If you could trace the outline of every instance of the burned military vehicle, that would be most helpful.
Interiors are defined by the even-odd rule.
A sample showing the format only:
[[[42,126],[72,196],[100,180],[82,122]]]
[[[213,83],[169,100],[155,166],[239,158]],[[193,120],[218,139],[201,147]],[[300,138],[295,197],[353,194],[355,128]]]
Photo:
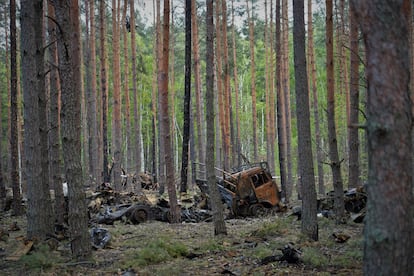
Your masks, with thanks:
[[[221,172],[222,176],[217,178],[217,185],[221,195],[222,199],[227,205],[234,216],[257,216],[266,213],[269,209],[280,208],[280,192],[269,170],[267,162],[261,162],[259,163],[249,163],[236,168],[229,172],[218,169],[217,170]],[[197,179],[197,184],[203,194],[208,194],[208,188],[205,180]]]

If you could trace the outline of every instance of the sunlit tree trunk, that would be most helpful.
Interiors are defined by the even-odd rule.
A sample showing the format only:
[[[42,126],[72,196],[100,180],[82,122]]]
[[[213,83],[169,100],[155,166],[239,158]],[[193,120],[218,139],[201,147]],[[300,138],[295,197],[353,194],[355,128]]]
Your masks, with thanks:
[[[169,22],[170,6],[169,0],[164,0],[163,14],[164,20],[163,19],[162,53],[160,65],[161,65],[158,76],[160,96],[160,115],[161,119],[160,124],[160,135],[165,149],[164,156],[160,155],[160,159],[164,159],[166,171],[166,181],[168,192],[170,208],[170,222],[177,223],[181,220],[181,215],[180,208],[177,204],[177,197],[175,188],[175,184],[173,158],[173,152],[172,148],[170,127],[168,95],[169,91],[168,86],[169,50],[169,37],[170,35],[169,30],[170,24]]]
[[[337,222],[339,222],[343,219],[345,208],[344,210],[343,189],[343,185],[340,167],[342,162],[339,159],[335,121],[335,98],[334,91],[335,87],[334,68],[333,45],[333,11],[332,0],[326,0],[326,8],[327,12],[326,17],[326,44],[327,52],[326,56],[327,74],[327,112],[328,130],[329,148],[330,164],[332,171],[334,194],[334,209]]]
[[[214,51],[213,53],[214,45],[214,34],[213,11],[213,0],[207,0],[206,25],[206,81],[206,119],[207,127],[206,160],[206,168],[207,180],[209,188],[213,215],[214,231],[215,235],[225,235],[227,232],[224,220],[221,201],[218,189],[216,183],[214,153],[215,141],[214,128]]]
[[[177,135],[176,131],[177,119],[176,121],[175,102],[175,53],[175,42],[176,44],[174,33],[174,1],[170,0],[171,2],[170,15],[171,13],[170,30],[170,44],[169,49],[170,53],[169,68],[169,103],[171,123],[170,122],[171,142],[172,150],[174,154],[173,162],[174,172],[175,176],[175,171],[179,171],[175,167],[178,166],[178,143],[175,143]]]

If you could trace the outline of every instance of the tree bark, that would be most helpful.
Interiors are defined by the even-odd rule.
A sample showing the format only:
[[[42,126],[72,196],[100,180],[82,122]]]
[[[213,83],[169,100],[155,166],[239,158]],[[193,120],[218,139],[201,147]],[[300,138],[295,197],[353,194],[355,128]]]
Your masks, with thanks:
[[[205,131],[204,108],[203,110],[204,102],[204,98],[202,93],[201,80],[201,70],[199,45],[198,32],[198,20],[196,8],[196,1],[192,0],[191,8],[192,26],[192,38],[194,62],[194,80],[196,99],[196,110],[197,114],[196,118],[197,124],[197,138],[198,158],[198,162],[205,165]]]
[[[332,0],[326,0],[326,8],[327,12],[326,17],[326,44],[327,52],[326,56],[327,72],[327,110],[328,130],[329,148],[330,164],[332,171],[334,194],[334,209],[337,223],[341,222],[344,216],[345,208],[344,210],[343,189],[343,184],[341,174],[341,162],[339,159],[335,121],[335,97],[334,92],[335,88],[334,69],[333,44],[333,11]]]
[[[287,171],[286,194],[286,200],[288,203],[292,193],[294,183],[293,178],[292,152],[291,123],[290,85],[289,46],[289,30],[288,7],[288,0],[282,0],[282,48],[282,58],[283,68],[282,72],[283,76],[282,78],[282,82],[284,97],[285,122],[286,144],[286,157]]]
[[[103,180],[106,184],[110,182],[110,178],[108,166],[108,135],[107,126],[108,104],[107,77],[106,45],[106,41],[105,14],[105,1],[100,1],[99,13],[100,17],[100,61],[101,71],[100,75],[101,81],[101,98],[102,96],[101,105],[101,126],[102,146],[103,156],[102,154],[103,161],[102,167],[103,173]]]
[[[226,153],[226,141],[225,134],[226,136],[225,123],[225,102],[223,78],[223,45],[222,40],[223,36],[222,32],[220,28],[221,24],[220,18],[221,10],[221,0],[217,0],[215,5],[216,5],[215,15],[216,45],[215,43],[216,49],[215,62],[216,76],[217,82],[216,87],[217,91],[218,111],[218,118],[217,131],[218,137],[221,137],[221,139],[217,139],[221,142],[217,144],[219,154],[218,160],[223,164],[219,166],[226,170],[228,161]]]
[[[284,94],[282,84],[283,62],[282,45],[281,22],[281,8],[280,4],[281,0],[276,0],[276,35],[276,58],[277,62],[276,73],[276,81],[277,93],[276,97],[277,119],[278,144],[279,156],[280,178],[281,185],[282,199],[287,199],[287,183],[286,150],[286,118]]]
[[[410,73],[409,32],[411,1],[382,1],[380,6],[374,2],[353,0],[357,17],[364,39],[367,64],[366,71],[368,83],[367,118],[368,147],[369,159],[369,172],[367,188],[368,198],[364,234],[364,265],[363,269],[365,275],[411,275],[414,270],[414,264],[412,260],[412,249],[414,245],[413,224],[413,215],[412,128],[413,119],[412,114],[412,95],[410,91]]]
[[[112,0],[112,25],[113,61],[113,115],[113,134],[112,132],[113,140],[113,165],[112,169],[115,189],[119,191],[121,190],[121,173],[122,175],[121,166],[122,159],[121,156],[122,139],[121,120],[121,107],[122,103],[121,98],[120,67],[120,36],[119,15],[120,9],[119,4],[119,0]]]
[[[98,129],[97,98],[97,82],[96,77],[97,73],[96,62],[96,45],[95,41],[96,37],[95,24],[95,5],[94,1],[90,1],[90,46],[89,44],[90,51],[90,55],[91,77],[90,81],[91,83],[91,96],[89,106],[88,115],[91,117],[87,120],[91,126],[89,135],[90,143],[90,169],[92,174],[92,178],[95,183],[101,183],[100,165],[99,160],[100,152],[98,149]]]
[[[129,0],[124,0],[122,12],[122,20],[118,23],[123,25],[122,30],[124,64],[123,89],[124,93],[125,111],[125,116],[124,120],[125,122],[124,126],[125,130],[125,136],[123,140],[125,141],[125,149],[123,154],[124,158],[124,168],[126,172],[129,172],[133,158],[132,142],[131,131],[130,100],[129,83],[129,62],[128,43],[128,39],[127,35],[128,31],[126,26],[127,18],[127,12],[128,4]],[[133,24],[132,28],[136,28]],[[139,146],[139,139],[137,144]],[[131,30],[131,24],[129,29]]]
[[[48,233],[52,233],[53,229],[53,222],[50,195],[48,187],[48,182],[44,183],[44,178],[42,172],[40,124],[40,100],[41,94],[45,93],[44,65],[43,54],[44,50],[43,43],[43,0],[35,1],[21,1],[21,26],[22,30],[21,37],[21,53],[23,82],[24,100],[25,103],[24,108],[25,135],[24,140],[27,183],[27,195],[28,199],[27,214],[28,224],[27,233],[28,239],[37,239],[42,240]]]
[[[136,66],[137,68],[136,57],[136,41],[135,18],[135,13],[134,0],[130,0],[130,25],[132,26],[131,31],[131,51],[132,71],[133,93],[133,101],[134,105],[133,109],[134,115],[134,123],[135,141],[134,156],[133,160],[135,160],[135,173],[137,174],[140,172],[142,164],[141,155],[141,146],[140,139],[141,135],[140,118],[140,113],[138,107],[139,104],[138,100],[137,77],[137,71]],[[134,189],[139,192],[141,190],[141,186],[137,185]],[[153,101],[157,100],[153,97]],[[152,142],[155,143],[155,138]]]
[[[166,176],[165,152],[165,145],[162,140],[162,122],[161,124],[162,119],[161,110],[162,110],[161,99],[161,88],[160,78],[161,72],[160,72],[162,65],[162,48],[163,42],[162,44],[161,23],[161,17],[160,12],[161,14],[160,0],[156,0],[156,7],[157,5],[156,12],[156,40],[157,58],[157,62],[156,67],[158,70],[157,74],[158,96],[158,100],[157,104],[159,112],[157,113],[158,119],[159,124],[157,125],[158,131],[158,138],[157,136],[158,142],[159,156],[160,156],[158,165],[159,179],[160,184],[159,187],[159,194],[162,195],[165,191],[166,180],[167,182]],[[167,15],[167,21],[170,19]],[[168,84],[168,78],[167,80],[167,86]]]
[[[54,203],[55,213],[55,218],[58,224],[62,224],[64,221],[64,216],[66,212],[65,206],[65,202],[62,185],[61,147],[60,136],[60,116],[61,104],[60,100],[61,90],[59,78],[58,63],[57,34],[57,26],[52,19],[56,19],[54,7],[52,1],[48,0],[48,12],[49,18],[48,25],[50,45],[49,47],[50,69],[50,109],[49,113],[50,119],[49,143],[50,151],[50,172],[54,190],[55,199]]]
[[[234,161],[232,158],[231,131],[231,125],[230,121],[231,109],[230,77],[229,54],[228,48],[227,27],[227,5],[226,0],[221,0],[221,9],[222,19],[221,24],[222,28],[221,32],[222,32],[223,69],[224,83],[223,89],[224,119],[224,152],[225,168],[230,168]]]
[[[360,185],[359,175],[360,171],[359,166],[359,147],[358,128],[354,126],[359,125],[358,115],[359,117],[359,50],[358,31],[358,27],[355,16],[355,8],[352,1],[349,3],[350,9],[350,34],[349,36],[350,44],[350,116],[348,141],[349,155],[349,172],[348,189],[354,188]]]
[[[177,204],[177,197],[175,187],[174,169],[173,160],[173,155],[171,139],[171,132],[169,116],[168,91],[169,91],[168,86],[169,50],[169,25],[170,27],[169,19],[170,9],[169,0],[164,0],[163,15],[164,16],[163,25],[162,55],[160,65],[161,65],[158,77],[160,96],[160,106],[161,104],[160,115],[161,119],[160,124],[160,134],[165,151],[162,157],[165,163],[166,181],[168,192],[170,208],[170,222],[177,223],[181,220],[181,215],[179,207]]]
[[[213,53],[214,45],[214,34],[213,11],[213,0],[207,0],[206,3],[207,7],[206,18],[206,75],[206,112],[207,132],[206,155],[206,168],[207,180],[209,188],[213,215],[214,231],[215,235],[226,235],[227,232],[224,220],[221,201],[218,189],[216,183],[214,154],[215,150],[214,119],[214,51]]]
[[[234,0],[232,0],[232,35],[233,57],[233,68],[234,84],[235,106],[235,117],[236,115],[235,122],[236,127],[235,134],[235,149],[233,148],[234,155],[238,156],[233,161],[235,162],[237,158],[237,165],[241,165],[241,155],[240,153],[241,149],[240,128],[239,97],[239,88],[237,64],[237,54],[236,48],[237,50],[236,39],[236,27],[234,21],[235,21],[234,10],[235,12],[234,4]]]
[[[255,161],[258,161],[258,148],[257,125],[257,116],[256,97],[256,93],[255,64],[254,41],[254,23],[252,17],[254,16],[250,14],[248,0],[246,0],[246,6],[248,19],[249,29],[249,36],[250,52],[251,62],[250,66],[251,72],[251,86],[252,108],[252,115],[253,127],[252,131],[253,131],[252,135],[253,141],[253,157]]]
[[[316,197],[314,172],[312,150],[310,120],[309,99],[307,74],[306,70],[307,66],[306,62],[305,41],[304,6],[304,0],[293,0],[294,29],[294,51],[296,104],[298,139],[298,154],[300,174],[302,189],[302,219],[301,230],[304,235],[313,240],[318,241],[318,231]]]
[[[318,175],[318,191],[320,195],[325,195],[324,173],[323,164],[323,159],[322,142],[320,126],[320,120],[318,98],[318,91],[316,79],[317,77],[315,57],[314,49],[313,34],[312,9],[312,0],[308,0],[308,47],[309,63],[310,72],[311,78],[311,82],[313,101],[312,100],[313,107],[314,119],[315,133],[317,169]]]
[[[20,182],[19,175],[19,156],[18,152],[19,142],[18,131],[19,127],[18,116],[18,106],[17,65],[17,49],[16,26],[16,4],[15,0],[10,0],[10,80],[11,84],[10,99],[10,122],[11,126],[10,133],[10,143],[11,165],[10,176],[12,185],[13,197],[13,202],[12,206],[13,214],[17,215],[21,215],[23,211],[21,203]]]
[[[190,130],[191,121],[190,114],[191,92],[191,21],[191,12],[192,0],[186,0],[185,5],[185,84],[184,107],[183,142],[182,143],[182,156],[181,179],[180,192],[185,193],[187,190],[187,181],[189,161],[189,152]]]
[[[54,1],[57,22],[61,27],[59,30],[59,40],[58,44],[60,80],[62,91],[62,107],[61,112],[63,157],[65,166],[65,174],[68,185],[69,215],[69,228],[71,239],[72,256],[77,259],[87,259],[91,254],[90,238],[88,231],[88,218],[85,194],[83,190],[83,186],[81,156],[81,114],[80,110],[81,104],[80,100],[81,90],[81,61],[79,8],[77,0],[73,0],[68,2],[60,1]]]
[[[10,94],[10,59],[9,55],[8,36],[8,28],[7,23],[6,23],[8,19],[7,14],[7,9],[8,8],[4,7],[4,17],[5,25],[4,23],[5,37],[5,47],[6,69],[7,92],[7,94],[8,98]],[[6,200],[6,190],[5,183],[3,175],[3,159],[2,157],[4,153],[3,149],[0,145],[0,202],[0,211],[3,211],[5,206]],[[0,124],[0,141],[3,141],[3,125],[1,121]],[[0,99],[0,114],[2,114],[3,108],[2,109],[3,100]],[[6,152],[6,156],[9,156],[7,149]],[[10,116],[8,114],[8,123],[9,121]]]

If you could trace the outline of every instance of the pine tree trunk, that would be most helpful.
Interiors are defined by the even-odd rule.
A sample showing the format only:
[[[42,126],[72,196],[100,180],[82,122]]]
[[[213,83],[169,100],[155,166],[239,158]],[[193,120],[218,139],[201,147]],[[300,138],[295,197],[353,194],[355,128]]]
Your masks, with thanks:
[[[23,211],[21,204],[20,184],[19,173],[19,150],[18,152],[19,145],[18,132],[19,128],[18,113],[18,79],[17,70],[18,66],[17,61],[17,49],[16,26],[16,4],[15,0],[10,0],[10,76],[11,86],[10,95],[10,122],[11,126],[10,133],[10,144],[11,166],[10,175],[13,193],[13,202],[12,206],[13,214],[17,215],[21,215]]]
[[[0,211],[4,211],[5,204],[6,198],[6,191],[5,182],[3,176],[3,159],[2,157],[4,153],[5,152],[7,157],[8,156],[9,156],[8,152],[3,150],[3,149],[0,145],[0,202]],[[4,24],[5,34],[5,47],[6,69],[7,92],[7,94],[8,98],[10,94],[10,84],[9,86],[10,80],[9,76],[10,74],[9,66],[10,64],[9,52],[8,41],[8,32],[7,23]],[[3,133],[2,129],[3,125],[1,121],[0,124],[0,141],[3,141]],[[5,6],[4,11],[4,19],[6,23],[7,21],[7,10]],[[2,107],[3,101],[4,100],[0,99],[0,113],[1,115],[3,110]],[[9,121],[9,115],[8,117],[8,123]]]
[[[57,38],[57,26],[53,20],[49,19],[48,23],[49,37],[50,40],[49,53],[50,62],[53,66],[50,66],[50,109],[49,113],[50,125],[49,137],[50,157],[50,173],[53,185],[55,198],[54,200],[55,216],[57,223],[62,224],[64,221],[64,214],[66,213],[65,202],[62,185],[61,151],[60,142],[60,112],[61,106],[60,99],[61,91],[58,68],[55,66],[59,63],[58,59]],[[52,1],[48,0],[48,14],[50,18],[55,18],[55,13]]]
[[[96,76],[97,72],[96,65],[96,50],[95,41],[96,37],[95,33],[95,6],[94,1],[90,1],[90,49],[91,81],[91,100],[89,112],[91,120],[90,123],[92,125],[91,129],[91,133],[89,135],[91,146],[90,166],[93,180],[97,183],[101,183],[101,179],[99,157],[101,152],[98,148],[98,139],[99,135],[98,132],[97,99],[99,98],[97,95],[97,83]]]
[[[279,161],[281,185],[282,199],[287,199],[287,174],[286,151],[286,118],[284,94],[282,84],[283,86],[283,81],[282,76],[283,72],[283,55],[281,50],[282,46],[281,17],[280,0],[276,0],[276,59],[277,63],[276,72],[277,102],[276,106],[277,110],[277,125],[278,139]]]
[[[134,105],[133,109],[134,115],[134,127],[135,139],[134,158],[131,160],[135,160],[135,165],[134,169],[136,174],[140,173],[141,167],[141,153],[140,140],[141,132],[140,123],[140,119],[138,107],[139,103],[138,102],[137,75],[137,71],[136,66],[137,68],[136,55],[136,40],[135,19],[135,15],[134,0],[130,0],[130,14],[131,36],[131,51],[132,71],[133,93],[133,101]],[[141,191],[141,185],[137,185],[137,186],[133,188],[137,191]],[[153,102],[157,99],[153,98]],[[155,144],[155,138],[154,141]]]
[[[351,1],[350,3],[350,34],[349,38],[350,42],[350,111],[349,135],[348,139],[349,149],[349,176],[348,189],[354,188],[360,186],[359,173],[360,172],[359,165],[359,139],[358,135],[359,113],[359,50],[358,31],[358,27],[355,16],[355,8]]]
[[[293,28],[294,43],[295,85],[296,94],[298,143],[298,154],[300,174],[302,186],[302,217],[301,232],[309,238],[316,241],[318,240],[318,233],[316,197],[314,170],[312,152],[309,101],[308,84],[306,68],[305,35],[304,12],[304,0],[293,0],[294,30]]]
[[[45,238],[47,233],[53,232],[53,222],[50,195],[48,187],[48,182],[44,183],[45,179],[42,173],[42,153],[40,127],[40,107],[39,98],[45,91],[44,67],[43,52],[43,0],[35,1],[21,1],[21,43],[22,47],[21,52],[23,84],[24,98],[25,105],[24,106],[25,137],[24,142],[26,156],[27,196],[28,200],[27,213],[28,224],[27,235],[29,239],[41,239]]]
[[[227,27],[227,7],[226,0],[221,0],[221,9],[222,19],[221,23],[222,29],[222,38],[223,64],[223,68],[224,84],[223,88],[224,117],[224,140],[225,168],[230,168],[234,161],[235,160],[231,160],[233,155],[232,153],[231,136],[231,126],[230,122],[231,108],[230,77],[229,54],[228,48]]]
[[[158,169],[159,173],[159,183],[160,181],[159,189],[159,193],[162,195],[164,192],[167,179],[166,178],[166,166],[164,157],[166,153],[165,152],[165,145],[162,141],[161,126],[162,122],[161,113],[162,106],[161,105],[161,93],[160,89],[161,85],[159,75],[160,77],[160,69],[162,65],[162,45],[161,22],[161,17],[160,12],[161,14],[160,0],[156,0],[157,5],[156,14],[157,12],[156,21],[156,27],[157,31],[156,38],[157,58],[157,64],[156,68],[158,69],[157,75],[158,95],[158,99],[157,106],[159,111],[158,113],[158,120],[159,124],[157,126],[158,131],[158,135],[159,155],[158,153],[159,159]]]
[[[218,118],[217,133],[221,139],[217,145],[220,153],[218,158],[222,163],[221,167],[225,170],[227,169],[227,162],[226,149],[225,141],[226,143],[225,134],[225,111],[223,75],[223,45],[222,40],[223,36],[222,32],[220,28],[221,24],[220,18],[221,10],[221,5],[220,0],[217,0],[216,4],[215,17],[215,23],[216,49],[215,62],[217,85],[218,114],[219,114]]]
[[[255,67],[254,32],[254,23],[252,17],[250,14],[248,0],[246,0],[246,6],[248,19],[249,29],[249,34],[250,52],[251,62],[250,66],[251,72],[251,86],[252,108],[252,121],[253,127],[252,131],[253,131],[252,135],[253,141],[253,157],[255,161],[258,161],[258,148],[257,125],[257,117],[256,96],[256,92]]]
[[[308,0],[308,47],[309,63],[310,72],[307,73],[311,75],[311,83],[313,99],[314,122],[315,126],[315,132],[316,152],[317,160],[318,182],[318,190],[320,195],[325,195],[324,173],[323,166],[323,158],[322,143],[320,125],[319,107],[318,100],[318,92],[316,78],[316,67],[314,50],[313,33],[312,10],[312,1]]]
[[[194,80],[196,99],[196,110],[197,114],[196,118],[197,124],[197,138],[198,158],[198,162],[205,165],[205,131],[204,108],[204,98],[202,93],[201,82],[201,69],[199,48],[198,29],[198,18],[196,10],[196,1],[192,0],[191,6],[192,28],[192,39],[194,62]]]
[[[290,86],[289,51],[289,31],[288,8],[288,0],[282,0],[282,36],[283,72],[282,82],[284,97],[285,112],[286,142],[286,152],[287,172],[286,195],[286,201],[288,202],[291,196],[293,188],[294,183],[293,178],[292,151],[291,139],[291,115],[290,92]]]
[[[65,166],[65,174],[68,185],[69,215],[69,228],[71,239],[72,256],[77,259],[85,259],[89,257],[91,253],[90,239],[88,231],[88,218],[85,194],[83,190],[83,186],[81,156],[81,142],[80,138],[81,134],[81,116],[80,111],[81,105],[80,101],[81,89],[81,65],[79,8],[77,0],[73,0],[70,2],[54,2],[57,21],[62,28],[60,29],[58,43],[60,80],[62,92],[62,101],[61,120],[63,157]]]
[[[335,121],[335,98],[334,91],[335,87],[334,70],[333,43],[333,13],[332,0],[326,0],[326,8],[327,12],[326,19],[326,43],[327,53],[326,57],[327,61],[327,112],[328,130],[329,148],[330,164],[332,171],[334,194],[334,209],[337,222],[341,222],[344,216],[343,184],[341,174],[341,169],[340,167],[341,163],[339,159]]]
[[[190,117],[191,91],[191,21],[191,7],[192,5],[191,0],[186,0],[185,5],[185,85],[184,108],[184,117],[183,132],[182,155],[181,180],[180,192],[184,194],[187,190],[187,183],[189,160],[189,153],[190,131],[191,120]]]
[[[169,50],[170,54],[169,61],[169,103],[170,113],[169,117],[171,118],[170,126],[171,142],[172,152],[174,153],[173,156],[177,158],[177,162],[173,157],[173,162],[174,174],[175,176],[176,167],[176,163],[178,167],[178,146],[173,142],[176,141],[177,134],[175,130],[177,122],[175,112],[175,55],[175,51],[174,47],[175,43],[174,28],[174,4],[173,0],[169,0],[171,1],[170,15],[171,13],[170,30],[170,42]]]
[[[112,0],[112,25],[113,63],[113,133],[112,135],[113,139],[113,165],[112,169],[115,189],[119,191],[121,190],[121,173],[122,175],[121,166],[122,159],[121,156],[122,139],[121,120],[121,107],[122,103],[121,99],[120,66],[120,34],[119,17],[120,13],[119,0]]]
[[[151,153],[152,157],[152,174],[154,183],[158,183],[158,176],[159,168],[157,160],[157,144],[158,140],[157,133],[157,105],[158,101],[157,94],[157,82],[159,58],[159,46],[155,46],[159,41],[159,18],[156,18],[156,13],[158,17],[158,13],[154,10],[156,9],[155,0],[153,0],[153,4],[154,24],[157,30],[154,36],[154,41],[153,54],[155,58],[153,60],[153,69],[152,92],[152,98],[151,102],[152,110],[152,123],[151,121],[152,133]],[[163,192],[163,183],[159,183],[159,193],[162,194]],[[160,153],[162,148],[159,148]]]
[[[165,163],[166,181],[168,192],[170,208],[170,222],[177,223],[181,220],[181,215],[179,207],[177,204],[177,197],[175,188],[175,184],[173,158],[173,153],[171,139],[170,123],[169,116],[168,90],[169,46],[169,25],[170,27],[169,19],[170,9],[169,0],[164,0],[163,15],[164,16],[163,27],[162,55],[160,65],[161,65],[158,77],[159,82],[160,102],[161,107],[160,112],[161,121],[160,122],[160,135],[165,149],[164,156],[161,156]]]
[[[214,125],[214,61],[214,34],[213,11],[213,0],[207,0],[206,25],[206,81],[206,117],[207,127],[206,160],[206,168],[207,180],[209,188],[213,215],[214,231],[215,235],[226,235],[227,232],[224,220],[221,201],[218,189],[216,183],[214,154],[215,150],[214,133],[215,128]]]
[[[234,13],[235,8],[234,7],[234,0],[232,0],[232,35],[233,57],[233,68],[234,84],[235,106],[235,117],[236,115],[235,122],[236,126],[235,135],[235,141],[234,145],[235,149],[233,147],[233,152],[236,157],[236,154],[238,158],[234,157],[234,163],[237,158],[237,164],[241,166],[241,157],[240,150],[241,152],[240,137],[240,124],[239,101],[239,89],[237,63],[237,52],[236,37],[235,33],[236,31],[236,27],[234,21],[235,18]]]
[[[104,183],[110,183],[110,178],[108,166],[108,136],[107,125],[108,105],[107,74],[106,47],[106,43],[105,12],[105,1],[100,1],[99,13],[100,17],[100,61],[101,71],[100,75],[101,89],[101,98],[102,96],[101,105],[101,128],[103,160],[102,161],[103,179]]]
[[[123,154],[124,158],[124,169],[129,173],[132,162],[132,143],[131,130],[130,107],[129,79],[129,62],[128,43],[126,21],[127,23],[127,12],[128,4],[129,0],[125,0],[123,5],[122,18],[121,22],[119,24],[123,25],[122,30],[123,41],[124,67],[123,86],[125,106],[124,108],[125,112],[125,116],[124,120],[125,122],[124,126],[125,130],[125,135],[124,139],[125,143],[125,149]],[[131,27],[134,28],[134,26]]]
[[[412,112],[412,93],[410,89],[410,72],[409,33],[409,27],[412,19],[410,15],[411,1],[383,1],[381,5],[366,1],[353,1],[357,17],[357,21],[360,25],[366,47],[367,61],[366,71],[368,84],[367,115],[368,149],[369,157],[369,172],[367,188],[368,197],[364,236],[364,275],[412,275],[414,268],[412,249],[414,245],[413,225],[413,211],[412,130],[413,117]]]

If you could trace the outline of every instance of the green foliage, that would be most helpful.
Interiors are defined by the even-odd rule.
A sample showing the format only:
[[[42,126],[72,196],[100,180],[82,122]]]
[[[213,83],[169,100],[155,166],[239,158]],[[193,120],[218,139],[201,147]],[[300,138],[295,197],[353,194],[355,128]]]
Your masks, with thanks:
[[[276,219],[276,220],[269,222],[265,222],[261,225],[259,229],[253,231],[252,235],[257,237],[264,238],[271,236],[275,236],[287,234],[289,229],[292,227],[288,222],[287,220],[280,220]]]
[[[319,248],[311,247],[305,247],[307,248],[303,248],[302,255],[302,259],[305,264],[310,265],[313,267],[321,267],[325,266],[329,264],[329,258],[321,252]]]
[[[172,241],[165,238],[160,237],[150,241],[142,248],[136,251],[135,250],[128,254],[130,256],[122,263],[127,267],[142,266],[164,262],[172,259],[187,255],[188,251],[187,247],[183,243],[176,241]]]
[[[20,260],[19,261],[24,267],[30,270],[41,271],[52,268],[56,263],[60,260],[56,253],[50,250],[48,245],[44,244],[40,244],[32,253],[22,256]]]
[[[217,240],[215,239],[211,239],[206,242],[202,243],[199,248],[200,251],[203,252],[216,252],[224,250],[224,245]]]

